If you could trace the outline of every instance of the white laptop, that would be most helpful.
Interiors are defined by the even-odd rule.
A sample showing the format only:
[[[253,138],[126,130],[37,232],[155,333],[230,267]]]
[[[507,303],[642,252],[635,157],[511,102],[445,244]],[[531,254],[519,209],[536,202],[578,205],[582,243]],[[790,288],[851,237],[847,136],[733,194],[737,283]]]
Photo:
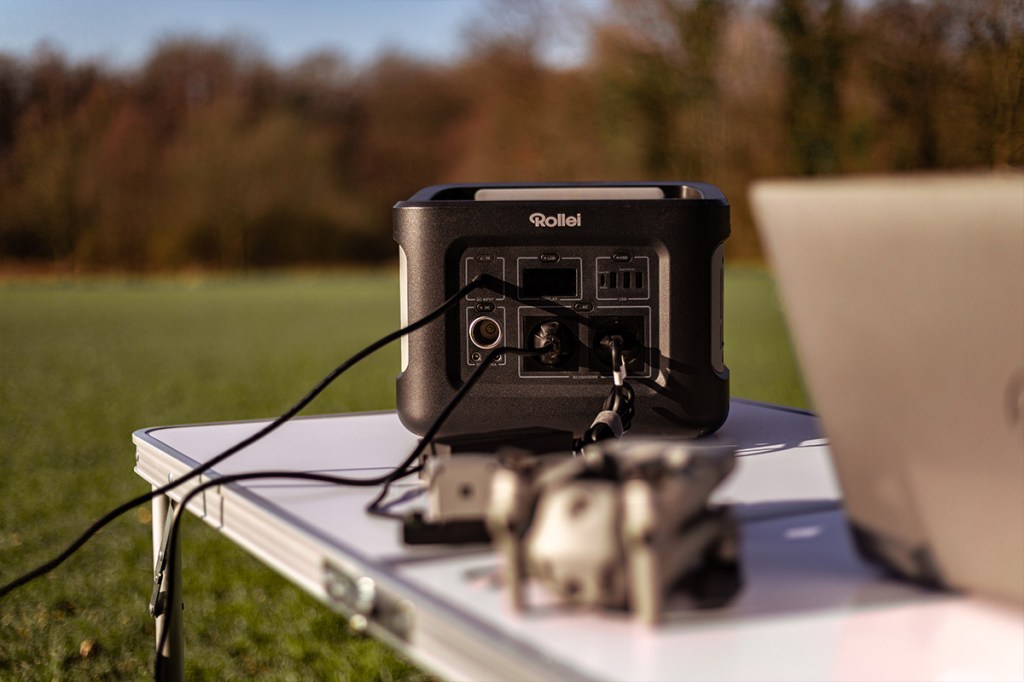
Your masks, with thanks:
[[[1024,600],[1024,173],[944,176],[900,176],[759,182],[750,190],[754,213],[778,284],[804,378],[828,438],[853,533],[862,554],[902,574],[926,582]]]

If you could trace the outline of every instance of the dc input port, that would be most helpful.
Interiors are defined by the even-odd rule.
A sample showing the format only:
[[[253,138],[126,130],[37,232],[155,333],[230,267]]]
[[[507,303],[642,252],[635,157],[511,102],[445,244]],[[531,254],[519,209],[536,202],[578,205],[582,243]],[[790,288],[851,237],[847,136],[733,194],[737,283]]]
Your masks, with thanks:
[[[469,328],[469,337],[472,343],[478,347],[486,350],[498,346],[502,338],[501,327],[497,321],[489,317],[479,317],[472,322]]]

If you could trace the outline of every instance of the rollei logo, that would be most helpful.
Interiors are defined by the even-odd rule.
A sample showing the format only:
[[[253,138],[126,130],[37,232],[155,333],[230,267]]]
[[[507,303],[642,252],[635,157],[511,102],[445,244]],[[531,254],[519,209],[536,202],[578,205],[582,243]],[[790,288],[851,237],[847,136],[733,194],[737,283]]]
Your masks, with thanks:
[[[552,216],[537,212],[530,215],[529,219],[532,224],[537,227],[553,228],[558,227],[577,227],[581,226],[581,214],[569,215],[562,213]]]

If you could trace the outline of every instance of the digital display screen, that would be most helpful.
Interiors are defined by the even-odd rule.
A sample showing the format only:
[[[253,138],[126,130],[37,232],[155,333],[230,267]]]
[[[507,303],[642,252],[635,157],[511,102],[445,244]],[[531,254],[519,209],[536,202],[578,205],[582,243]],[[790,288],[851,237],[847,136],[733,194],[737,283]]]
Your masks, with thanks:
[[[522,295],[527,298],[558,297],[577,297],[577,270],[573,268],[524,268],[521,273]]]

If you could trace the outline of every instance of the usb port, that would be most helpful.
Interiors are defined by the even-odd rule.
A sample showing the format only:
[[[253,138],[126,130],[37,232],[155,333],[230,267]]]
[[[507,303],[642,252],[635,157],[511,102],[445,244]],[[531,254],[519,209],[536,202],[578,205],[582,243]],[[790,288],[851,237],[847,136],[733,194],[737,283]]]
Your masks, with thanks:
[[[634,280],[636,289],[640,289],[643,288],[643,272],[636,272]]]
[[[622,288],[631,288],[631,274],[628,270],[622,273]]]

